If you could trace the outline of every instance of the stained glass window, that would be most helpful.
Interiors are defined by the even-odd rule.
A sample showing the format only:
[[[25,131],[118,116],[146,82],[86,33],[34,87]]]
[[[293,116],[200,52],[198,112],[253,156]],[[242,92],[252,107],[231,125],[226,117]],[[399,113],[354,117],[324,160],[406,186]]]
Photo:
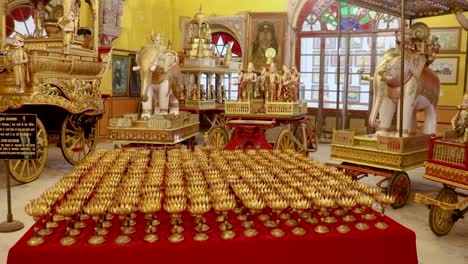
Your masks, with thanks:
[[[343,108],[346,101],[346,110],[356,110],[369,111],[370,93],[372,87],[370,83],[361,80],[358,70],[363,69],[365,74],[372,75],[379,58],[385,49],[395,46],[395,31],[399,29],[399,18],[360,7],[342,1],[326,0],[308,0],[300,12],[298,20],[299,31],[298,36],[298,44],[300,52],[296,57],[300,65],[301,77],[301,97],[308,102],[308,107],[327,109]],[[338,28],[341,32],[341,38],[338,42]],[[347,101],[344,95],[347,90]]]

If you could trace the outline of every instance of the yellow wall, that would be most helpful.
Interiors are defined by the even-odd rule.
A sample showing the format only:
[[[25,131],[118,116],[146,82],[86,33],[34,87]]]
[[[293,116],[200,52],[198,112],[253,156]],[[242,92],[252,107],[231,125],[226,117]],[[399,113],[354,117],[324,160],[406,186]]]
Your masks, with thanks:
[[[439,106],[451,106],[458,105],[461,103],[465,89],[468,89],[468,87],[465,87],[465,76],[467,74],[468,69],[465,68],[465,62],[467,58],[467,50],[468,32],[462,30],[462,36],[460,46],[460,52],[450,53],[440,52],[437,57],[459,57],[459,62],[458,83],[455,85],[441,85],[442,92],[439,101]],[[460,25],[456,19],[454,15],[448,15],[444,16],[440,16],[421,19],[420,21],[426,23],[430,27],[460,27]],[[464,12],[465,16],[468,17],[468,12]]]
[[[235,15],[245,11],[260,12],[286,12],[286,0],[244,0],[230,1],[208,0],[191,1],[183,0],[140,0],[138,1],[125,1],[122,19],[122,34],[114,43],[114,48],[130,50],[137,50],[144,44],[149,42],[148,34],[153,30],[157,33],[162,33],[164,39],[172,41],[175,50],[180,50],[181,36],[180,22],[183,17],[192,17],[199,9],[201,4],[203,12],[208,16],[226,16]]]

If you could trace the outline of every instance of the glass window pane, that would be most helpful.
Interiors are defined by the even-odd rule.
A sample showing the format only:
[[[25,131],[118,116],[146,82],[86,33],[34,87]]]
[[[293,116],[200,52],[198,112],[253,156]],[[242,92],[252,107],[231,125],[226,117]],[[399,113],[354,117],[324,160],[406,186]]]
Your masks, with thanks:
[[[313,57],[309,55],[305,55],[301,56],[301,59],[300,72],[312,72],[313,61]]]

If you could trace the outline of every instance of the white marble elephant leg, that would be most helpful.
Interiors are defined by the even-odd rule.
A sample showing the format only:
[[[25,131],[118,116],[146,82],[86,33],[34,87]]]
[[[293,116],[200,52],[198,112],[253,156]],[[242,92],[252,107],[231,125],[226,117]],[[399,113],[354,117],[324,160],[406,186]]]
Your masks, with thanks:
[[[423,110],[424,112],[424,120],[423,131],[421,131],[425,134],[431,134],[436,133],[437,123],[437,116],[436,111],[433,105],[426,97],[422,96],[418,96],[415,101],[414,103],[415,107],[415,109]]]
[[[152,112],[152,103],[154,91],[153,93],[153,87],[150,87],[150,89],[148,89],[148,95],[147,93],[148,99],[146,102],[142,102],[142,113],[141,117],[142,119],[146,117],[147,118],[149,118]]]
[[[170,93],[169,88],[169,81],[167,80],[165,80],[159,84],[159,106],[161,113],[165,114],[169,113],[169,97]]]
[[[173,93],[171,89],[169,100],[170,113],[172,113],[178,115],[179,113],[179,103],[177,98]]]
[[[404,96],[403,107],[403,134],[405,135],[412,134],[416,133],[417,121],[417,111],[415,107],[415,103],[414,100],[415,96],[414,93],[411,95],[406,95]],[[398,132],[399,130],[399,126],[400,122],[399,120],[400,116],[399,112],[400,108],[399,104],[398,106],[397,127]]]
[[[377,133],[379,134],[387,132],[390,128],[392,124],[394,114],[395,114],[396,109],[396,105],[390,98],[386,97],[383,97],[381,107],[379,113],[379,124],[377,129]]]

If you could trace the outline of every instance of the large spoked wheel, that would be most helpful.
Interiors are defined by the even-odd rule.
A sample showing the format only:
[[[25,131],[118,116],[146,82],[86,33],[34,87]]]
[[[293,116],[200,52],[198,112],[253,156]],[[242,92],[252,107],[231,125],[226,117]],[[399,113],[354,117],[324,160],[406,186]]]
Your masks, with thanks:
[[[276,141],[274,148],[275,150],[279,150],[284,152],[287,151],[295,151],[296,149],[296,144],[293,139],[293,137],[289,129],[290,128],[285,128],[283,129],[282,129]]]
[[[62,125],[60,141],[61,139],[61,150],[64,157],[71,165],[75,165],[85,158],[88,155],[93,152],[96,146],[96,136],[97,120],[93,117],[89,117],[82,115],[77,115],[69,114],[65,119]]]
[[[208,145],[215,148],[216,149],[224,149],[224,148],[227,144],[229,140],[229,138],[228,134],[226,130],[223,126],[215,126],[211,128],[210,128],[208,132],[207,131],[207,136],[206,140]]]
[[[452,210],[446,210],[439,207],[435,205],[431,205],[429,215],[429,225],[433,233],[438,236],[443,236],[450,232],[456,220],[456,213]],[[457,203],[458,201],[457,194],[452,188],[444,187],[438,194],[436,198],[439,201],[451,204]]]
[[[308,124],[304,123],[301,123],[297,128],[295,132],[295,136],[298,141],[297,147],[297,151],[305,154],[309,152],[313,152],[317,151],[317,139],[315,133],[314,133],[308,129]]]
[[[409,197],[411,183],[408,175],[404,172],[395,172],[395,173],[390,179],[389,184],[387,190],[387,194],[394,196],[395,200],[395,201],[391,206],[395,209],[397,209],[403,207],[406,203]]]
[[[46,131],[44,125],[38,118],[36,122],[37,130],[37,159],[29,160],[11,160],[7,161],[7,165],[10,172],[13,178],[17,181],[21,183],[28,183],[33,181],[38,178],[42,171],[44,167],[47,160],[48,154],[48,140]]]

